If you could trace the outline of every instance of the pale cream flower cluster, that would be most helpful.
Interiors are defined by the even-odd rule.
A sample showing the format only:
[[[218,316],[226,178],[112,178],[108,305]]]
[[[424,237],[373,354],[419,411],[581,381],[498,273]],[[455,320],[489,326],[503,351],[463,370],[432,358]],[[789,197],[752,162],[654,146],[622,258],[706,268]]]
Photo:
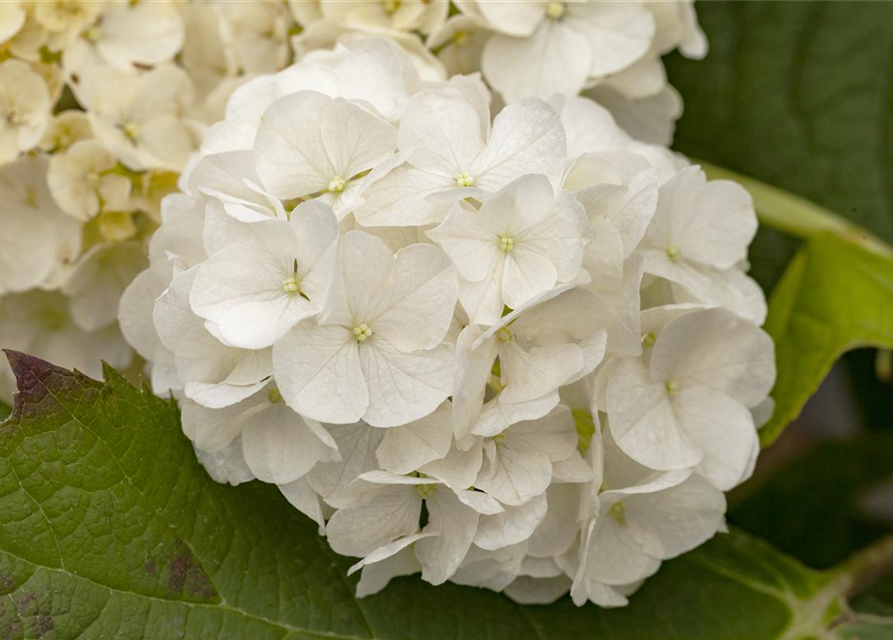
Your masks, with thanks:
[[[175,188],[179,173],[200,143],[209,124],[221,118],[228,94],[248,78],[285,67],[293,57],[288,41],[290,31],[299,30],[293,14],[282,2],[145,2],[80,0],[48,1],[6,0],[0,4],[0,343],[97,376],[101,358],[117,367],[127,367],[134,356],[117,327],[118,302],[125,287],[147,264],[145,243],[160,223],[160,199]],[[10,401],[14,382],[6,365],[0,368],[0,399]]]

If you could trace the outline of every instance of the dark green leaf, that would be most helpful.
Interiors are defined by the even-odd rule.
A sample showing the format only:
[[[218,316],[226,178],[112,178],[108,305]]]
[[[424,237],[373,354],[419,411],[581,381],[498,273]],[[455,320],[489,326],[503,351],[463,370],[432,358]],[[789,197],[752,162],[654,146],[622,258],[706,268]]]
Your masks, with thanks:
[[[865,426],[870,429],[893,432],[893,377],[887,365],[893,363],[893,352],[870,349],[862,349],[851,352],[845,357],[846,367],[852,379],[852,388],[864,419]]]
[[[857,614],[852,621],[844,623],[836,628],[833,637],[837,640],[890,640],[893,636],[893,617],[884,617],[871,614]]]
[[[334,555],[311,522],[292,509],[271,487],[254,483],[236,488],[217,484],[207,477],[181,433],[176,405],[136,389],[110,368],[103,384],[24,355],[11,354],[21,389],[13,416],[0,426],[0,638],[121,639],[360,639],[401,640],[453,638],[679,640],[792,640],[816,636],[839,612],[844,582],[838,574],[813,572],[759,540],[737,532],[720,536],[698,550],[666,565],[622,610],[605,611],[592,606],[576,608],[566,599],[551,607],[521,607],[489,591],[454,586],[432,587],[414,578],[399,579],[377,596],[357,601],[352,595],[354,580],[344,577],[351,560]]]

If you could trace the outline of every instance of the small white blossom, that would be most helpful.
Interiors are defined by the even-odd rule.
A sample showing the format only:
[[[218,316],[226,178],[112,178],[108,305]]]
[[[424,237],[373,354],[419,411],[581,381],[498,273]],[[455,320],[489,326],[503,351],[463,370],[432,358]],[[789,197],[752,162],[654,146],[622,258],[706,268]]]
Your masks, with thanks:
[[[334,215],[329,207],[320,203],[309,202],[300,205],[291,213],[288,220],[261,221],[252,224],[253,243],[232,244],[214,253],[199,267],[190,296],[190,304],[195,313],[215,324],[222,338],[231,345],[244,348],[256,349],[270,346],[297,323],[320,312],[326,304],[335,274],[338,243],[338,226]]]
[[[684,472],[671,472],[634,486],[602,492],[594,501],[594,513],[586,524],[582,537],[580,564],[571,592],[575,602],[580,605],[589,600],[606,607],[626,605],[627,585],[635,585],[655,572],[663,559],[674,557],[703,543],[724,527],[725,498],[721,492],[702,477]],[[679,518],[680,509],[685,509],[686,518]]]
[[[94,331],[114,324],[117,318],[119,302],[124,290],[130,283],[148,264],[142,247],[135,242],[96,244],[79,258],[60,290],[69,298],[72,318],[77,325],[86,331]]]
[[[81,250],[82,237],[80,224],[60,210],[52,198],[47,183],[47,162],[44,158],[26,156],[11,164],[0,168],[0,200],[3,204],[0,216],[0,264],[0,295],[10,292],[21,292],[37,287],[52,286],[61,273],[68,270]]]
[[[91,219],[102,210],[113,211],[121,211],[126,210],[133,182],[127,176],[116,173],[117,161],[114,155],[103,146],[94,140],[82,140],[74,143],[63,153],[54,155],[50,162],[47,178],[52,195],[65,212],[83,221]]]
[[[92,129],[87,116],[84,112],[75,110],[67,110],[54,115],[43,134],[40,144],[40,148],[49,153],[56,153],[64,151],[78,141],[92,138]]]
[[[50,95],[46,81],[26,64],[17,60],[11,59],[0,63],[0,164],[11,162],[22,152],[28,151],[37,145],[49,120],[51,108]]]
[[[457,286],[455,274],[445,254],[431,245],[415,244],[394,255],[381,240],[355,230],[344,235],[341,250],[342,267],[340,288],[331,310],[318,321],[311,320],[297,326],[274,346],[274,365],[282,393],[288,404],[303,414],[325,422],[348,423],[362,418],[374,426],[398,426],[430,414],[450,393],[453,357],[451,348],[443,343],[452,315]]]
[[[429,514],[429,521],[422,533],[437,534],[415,541],[415,550],[423,568],[423,578],[435,585],[447,580],[455,572],[473,541],[481,515],[499,513],[502,509],[496,500],[484,493],[448,487],[433,479],[402,476],[381,471],[372,471],[360,475],[352,490],[352,499],[332,517],[327,526],[327,535],[334,549],[343,555],[367,556],[401,538],[419,533],[419,522],[423,501]]]
[[[104,8],[98,20],[81,33],[79,41],[74,45],[93,47],[98,55],[107,63],[125,72],[132,72],[136,69],[152,67],[171,60],[183,45],[184,30],[177,6],[170,2],[145,2],[141,3],[115,2]]]
[[[556,113],[542,102],[528,101],[508,107],[497,116],[491,128],[486,95],[478,82],[452,82],[449,89],[421,92],[412,99],[400,124],[398,149],[409,158],[406,162],[372,185],[365,195],[365,204],[356,214],[360,224],[382,226],[422,225],[441,221],[455,199],[481,191],[494,192],[525,174],[544,174],[555,187],[559,183],[565,167],[565,137]]]
[[[484,46],[490,34],[483,21],[475,17],[462,14],[458,14],[451,17],[428,37],[427,44],[433,51],[437,52],[438,57],[445,66],[450,75],[461,74],[471,74],[480,71],[481,57]]]
[[[555,193],[545,176],[525,176],[513,182],[486,200],[478,211],[463,202],[456,203],[443,223],[427,234],[449,254],[461,278],[460,299],[472,322],[489,325],[497,322],[505,306],[514,309],[560,284],[572,281],[579,273],[585,248],[593,236],[582,207],[569,193],[562,191]]]
[[[226,447],[239,436],[245,463],[255,477],[266,482],[286,485],[304,476],[317,462],[339,460],[338,448],[331,435],[317,422],[305,419],[286,407],[277,389],[270,385],[264,391],[227,408],[209,409],[191,401],[185,401],[183,408],[183,430],[201,450],[215,453]]]
[[[669,470],[695,467],[721,489],[728,489],[743,481],[758,443],[752,416],[748,409],[766,397],[774,382],[772,341],[764,332],[723,309],[684,311],[660,330],[650,331],[652,346],[647,349],[645,358],[616,360],[607,375],[605,405],[611,431],[619,447],[633,459],[654,469]]]
[[[142,75],[134,76],[108,67],[97,73],[95,79],[95,92],[89,112],[90,120],[96,138],[131,169],[139,170],[155,167],[177,170],[183,166],[195,145],[192,132],[184,119],[186,110],[194,98],[194,92],[189,77],[180,69],[171,65],[162,65]]]
[[[552,463],[565,460],[573,455],[577,445],[577,435],[570,412],[566,407],[558,407],[539,420],[519,422],[505,430],[486,439],[484,444],[485,460],[475,485],[504,504],[514,506],[523,505],[547,489],[552,479]]]
[[[318,197],[334,208],[340,217],[351,210],[359,194],[362,175],[394,153],[398,133],[390,124],[352,103],[340,98],[332,99],[316,92],[300,92],[274,102],[265,113],[254,146],[258,174],[264,185],[272,194],[281,198]],[[294,119],[294,113],[301,113],[301,119]]]
[[[617,73],[635,62],[648,51],[655,31],[654,20],[651,14],[639,3],[546,1],[515,3],[481,0],[476,3],[489,26],[498,32],[484,46],[482,64],[486,77],[509,103],[530,95],[548,99],[554,93],[577,94],[588,80]]]
[[[680,286],[685,292],[699,302],[722,305],[757,323],[762,323],[766,313],[765,301],[759,287],[742,272],[738,265],[745,260],[748,245],[756,234],[757,222],[751,197],[743,187],[731,181],[707,181],[700,167],[691,167],[682,171],[661,186],[657,209],[643,241],[642,247],[646,273],[661,277]]]

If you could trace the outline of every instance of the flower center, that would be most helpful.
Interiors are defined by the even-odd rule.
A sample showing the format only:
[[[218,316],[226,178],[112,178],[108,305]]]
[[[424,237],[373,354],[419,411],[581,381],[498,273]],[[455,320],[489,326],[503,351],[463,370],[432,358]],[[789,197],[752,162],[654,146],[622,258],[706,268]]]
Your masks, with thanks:
[[[665,385],[666,391],[669,396],[674,396],[678,394],[681,388],[680,382],[670,380],[672,381],[666,381]]]
[[[98,172],[94,171],[89,171],[85,177],[85,181],[88,186],[92,188],[96,188],[99,184],[100,180],[100,176]]]
[[[619,525],[624,526],[626,525],[625,512],[625,507],[622,502],[618,502],[609,507],[609,514],[615,522]]]
[[[430,484],[421,484],[415,486],[416,490],[423,499],[428,497],[433,494],[436,489],[436,485]]]
[[[551,1],[546,4],[546,15],[550,18],[557,20],[561,19],[564,15],[566,11],[566,5],[564,2],[556,1]]]
[[[678,258],[680,254],[680,248],[675,245],[671,245],[666,248],[666,253],[668,257],[672,260],[674,260]]]
[[[649,332],[643,336],[641,342],[642,346],[647,348],[651,347],[655,344],[656,338],[653,333]]]
[[[273,387],[268,393],[268,398],[271,403],[275,404],[282,400],[281,394],[277,387]]]
[[[501,250],[506,253],[512,252],[514,248],[514,242],[512,237],[505,235],[498,235],[499,245]]]
[[[400,0],[386,0],[381,3],[386,14],[391,15],[395,13],[399,8],[401,3]]]
[[[496,336],[498,340],[502,343],[508,343],[514,341],[515,337],[512,331],[507,327],[503,327],[497,331]]]
[[[361,323],[352,329],[352,332],[358,342],[361,343],[363,342],[373,335],[372,328],[368,327],[366,323]]]
[[[341,176],[334,176],[328,184],[328,191],[335,193],[342,193],[346,186],[346,180]]]
[[[472,176],[465,172],[461,172],[456,178],[456,182],[457,186],[462,187],[470,187],[475,184],[475,180]]]
[[[282,284],[283,290],[289,293],[299,293],[301,289],[300,288],[300,284],[296,277],[292,276],[284,279]]]
[[[101,32],[98,26],[94,26],[84,31],[84,38],[93,43],[98,42],[101,36]]]
[[[138,123],[133,121],[126,123],[123,127],[123,131],[126,136],[131,140],[135,140],[139,136],[140,132],[140,127]]]
[[[459,31],[455,32],[453,36],[453,44],[461,46],[468,42],[470,36],[468,31]]]

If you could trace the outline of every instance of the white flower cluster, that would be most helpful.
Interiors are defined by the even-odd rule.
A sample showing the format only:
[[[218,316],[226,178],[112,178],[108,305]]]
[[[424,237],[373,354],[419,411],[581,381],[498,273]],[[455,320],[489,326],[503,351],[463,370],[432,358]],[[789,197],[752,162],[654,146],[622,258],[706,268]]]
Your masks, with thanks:
[[[224,121],[214,126],[181,184],[183,191],[162,202],[163,223],[151,241],[151,265],[128,289],[121,304],[121,328],[151,366],[155,390],[172,389],[182,402],[183,427],[210,473],[221,482],[263,481],[276,484],[292,504],[317,522],[336,552],[360,558],[359,595],[377,592],[393,577],[419,572],[428,583],[454,582],[503,590],[519,602],[549,602],[570,591],[575,602],[617,606],[666,559],[691,549],[724,528],[724,492],[750,475],[758,450],[757,428],[769,409],[774,373],[772,340],[759,328],[767,311],[760,289],[746,276],[746,251],[757,225],[749,195],[736,183],[706,180],[702,170],[664,149],[628,138],[604,109],[586,98],[522,99],[491,116],[489,91],[477,75],[423,81],[407,55],[385,39],[353,39],[278,73],[246,83],[232,94]]]

